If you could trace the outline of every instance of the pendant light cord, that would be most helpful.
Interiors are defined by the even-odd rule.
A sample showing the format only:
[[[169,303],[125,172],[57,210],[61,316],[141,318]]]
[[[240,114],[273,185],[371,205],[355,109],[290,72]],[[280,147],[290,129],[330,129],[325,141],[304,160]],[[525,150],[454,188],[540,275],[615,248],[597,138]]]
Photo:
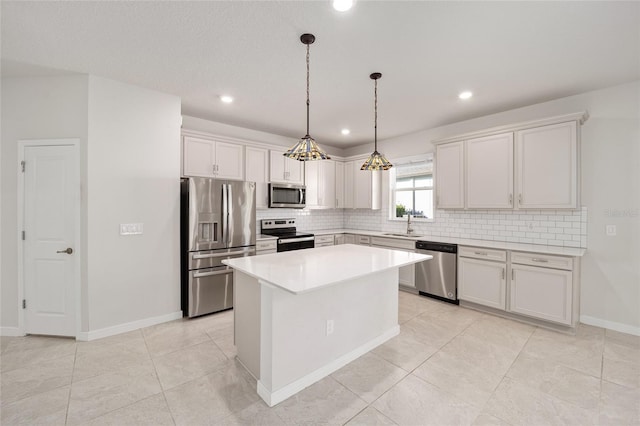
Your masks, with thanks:
[[[307,44],[306,65],[307,69],[306,90],[307,100],[306,98],[307,112],[307,131],[306,133],[308,137],[309,135],[309,108],[310,104],[309,97],[309,81],[310,83],[309,74],[309,56],[310,46],[311,45]]]
[[[378,152],[377,151],[377,79],[375,79],[374,82],[374,151]]]

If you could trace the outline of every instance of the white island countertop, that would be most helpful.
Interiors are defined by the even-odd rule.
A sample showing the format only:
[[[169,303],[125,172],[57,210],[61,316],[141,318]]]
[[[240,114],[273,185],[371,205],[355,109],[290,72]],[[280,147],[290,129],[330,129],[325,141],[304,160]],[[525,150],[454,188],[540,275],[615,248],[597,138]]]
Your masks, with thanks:
[[[304,293],[367,275],[432,259],[432,256],[398,250],[386,249],[350,244],[332,246],[262,255],[223,260],[222,263],[257,279],[264,283],[270,284],[295,294]]]

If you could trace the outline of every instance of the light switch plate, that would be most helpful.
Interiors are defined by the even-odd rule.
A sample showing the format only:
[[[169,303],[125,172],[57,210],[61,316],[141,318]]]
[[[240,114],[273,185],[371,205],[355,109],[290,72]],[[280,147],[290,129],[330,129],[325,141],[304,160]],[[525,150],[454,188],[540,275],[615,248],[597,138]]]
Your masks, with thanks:
[[[132,223],[130,224],[120,224],[120,235],[138,235],[143,233],[143,224],[141,223]]]
[[[617,234],[617,230],[616,225],[606,225],[606,235],[609,236],[616,236]]]

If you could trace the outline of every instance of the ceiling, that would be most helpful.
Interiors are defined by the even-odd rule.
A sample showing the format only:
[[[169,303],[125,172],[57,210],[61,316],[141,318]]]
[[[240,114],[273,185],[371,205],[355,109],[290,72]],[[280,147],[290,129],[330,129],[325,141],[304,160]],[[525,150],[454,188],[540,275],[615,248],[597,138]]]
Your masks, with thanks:
[[[305,47],[298,39],[303,32],[314,33],[316,41],[311,47],[311,134],[320,144],[343,148],[373,141],[373,81],[368,78],[371,72],[382,72],[378,85],[378,139],[384,139],[480,116],[640,79],[640,2],[505,2],[357,1],[353,9],[345,13],[335,12],[328,1],[154,1],[31,2],[1,1],[2,76],[45,75],[52,69],[96,75],[180,96],[183,114],[295,138],[305,135]],[[461,90],[472,90],[475,96],[466,102],[456,98]],[[233,104],[222,104],[218,98],[225,93],[235,97]],[[350,128],[350,136],[342,136],[340,129]]]

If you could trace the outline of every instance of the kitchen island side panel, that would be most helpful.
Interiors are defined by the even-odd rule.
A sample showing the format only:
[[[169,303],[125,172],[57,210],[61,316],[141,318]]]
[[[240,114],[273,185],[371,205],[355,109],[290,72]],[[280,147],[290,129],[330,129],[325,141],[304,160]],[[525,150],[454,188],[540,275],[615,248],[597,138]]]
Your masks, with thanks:
[[[237,357],[244,366],[256,379],[260,378],[260,352],[261,348],[260,321],[261,310],[260,291],[260,285],[256,279],[239,271],[234,270],[234,301],[234,341],[237,351]]]
[[[398,324],[398,267],[389,270],[365,276],[319,290],[297,295],[272,286],[263,286],[261,319],[264,335],[270,334],[271,347],[268,354],[263,348],[262,354],[260,383],[273,392],[328,365],[346,354],[353,352],[397,328]],[[333,321],[333,333],[328,333],[327,321]],[[270,370],[270,381],[264,374],[266,370]]]

